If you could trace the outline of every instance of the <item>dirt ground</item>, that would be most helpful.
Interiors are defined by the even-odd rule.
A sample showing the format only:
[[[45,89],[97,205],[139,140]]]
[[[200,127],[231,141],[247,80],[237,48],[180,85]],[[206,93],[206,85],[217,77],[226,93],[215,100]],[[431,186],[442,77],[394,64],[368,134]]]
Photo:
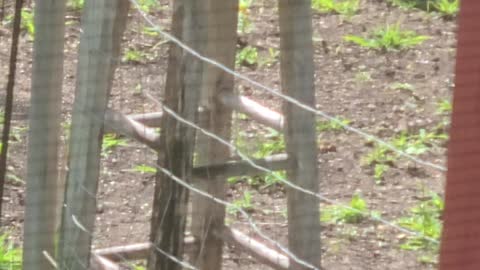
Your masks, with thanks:
[[[403,10],[379,0],[363,0],[357,15],[347,19],[339,15],[314,13],[313,19],[315,58],[316,107],[331,115],[349,118],[352,126],[387,140],[404,130],[414,133],[421,129],[433,130],[449,116],[437,114],[438,102],[451,97],[453,86],[453,71],[455,55],[455,22],[421,10]],[[319,134],[320,148],[318,159],[320,171],[319,181],[321,193],[329,198],[348,203],[353,193],[360,192],[371,210],[379,211],[384,219],[393,221],[407,214],[410,208],[420,202],[428,189],[443,195],[444,176],[440,171],[400,158],[384,176],[381,184],[376,185],[371,166],[362,166],[361,158],[373,149],[372,144],[358,135],[344,131],[329,132]],[[102,159],[102,170],[97,199],[98,207],[94,237],[94,247],[106,247],[148,241],[154,182],[154,175],[133,170],[136,165],[154,163],[156,158],[152,151],[132,140],[127,145],[115,148]],[[435,264],[420,263],[418,259],[419,253],[402,249],[398,246],[405,241],[405,234],[378,222],[367,219],[358,224],[350,225],[323,224],[321,253],[324,269],[361,269],[365,270],[388,269],[435,269]],[[140,92],[162,93],[164,87],[168,45],[161,38],[141,33],[145,23],[138,13],[132,11],[123,45],[124,51],[133,48],[148,53],[148,58],[135,63],[123,62],[117,69],[109,106],[127,114],[155,111],[155,105]],[[15,93],[14,132],[9,153],[9,178],[4,199],[5,216],[3,220],[17,243],[21,245],[26,167],[26,142],[32,57],[32,41],[26,33],[22,35]],[[284,188],[277,185],[263,190],[241,182],[229,186],[228,199],[232,201],[241,197],[245,190],[251,191],[254,208],[252,214],[261,229],[277,241],[286,244],[287,222],[285,217],[286,199]],[[344,41],[343,36],[350,34],[361,35],[376,27],[397,22],[404,28],[431,37],[422,44],[405,51],[382,52],[365,49]],[[250,16],[253,26],[250,33],[240,35],[242,42],[257,48],[261,57],[267,57],[271,48],[279,49],[278,17],[274,1],[260,0],[251,5]],[[69,11],[66,37],[63,111],[64,119],[68,121],[72,103],[75,80],[80,19],[79,12]],[[275,61],[269,65],[239,68],[240,72],[265,85],[278,89],[280,84],[279,63]],[[238,92],[280,112],[282,100],[238,80],[235,87]],[[250,257],[226,247],[224,269],[268,269]],[[10,44],[11,26],[5,23],[0,26],[0,84],[5,86]],[[241,119],[234,123],[250,139],[268,131],[251,120]],[[434,147],[418,157],[436,164],[444,164],[445,143]],[[149,12],[163,29],[168,29],[170,17],[166,1],[160,1],[165,8]],[[231,214],[227,218],[230,225],[252,235],[252,231],[243,219]],[[414,91],[403,91],[390,87],[396,83],[409,83],[414,87]],[[2,91],[0,99],[3,105],[5,95]]]

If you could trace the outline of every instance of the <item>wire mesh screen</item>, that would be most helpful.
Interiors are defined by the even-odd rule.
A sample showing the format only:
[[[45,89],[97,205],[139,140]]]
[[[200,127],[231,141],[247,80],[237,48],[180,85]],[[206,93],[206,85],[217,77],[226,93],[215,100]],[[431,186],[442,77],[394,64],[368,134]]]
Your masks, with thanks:
[[[478,62],[459,64],[477,57],[478,29],[473,18],[480,6],[472,1],[447,0],[259,0],[109,0],[27,1],[0,0],[0,85],[7,86],[0,96],[3,129],[1,191],[0,269],[210,269],[477,269],[476,215],[468,213],[475,205],[476,188],[467,181],[476,177],[474,156],[477,145],[463,142],[475,140],[476,124]],[[447,167],[447,142],[451,133],[455,140],[450,149]],[[457,102],[452,107],[453,88]]]

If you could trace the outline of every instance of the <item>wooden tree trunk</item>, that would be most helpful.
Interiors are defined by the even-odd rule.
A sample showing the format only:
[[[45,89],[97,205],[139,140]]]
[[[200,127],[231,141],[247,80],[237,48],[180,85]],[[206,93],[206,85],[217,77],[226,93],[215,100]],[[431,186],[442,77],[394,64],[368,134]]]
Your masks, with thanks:
[[[184,244],[184,236],[188,204],[188,190],[172,180],[169,176],[159,173],[156,179],[155,194],[150,238],[154,246],[149,256],[148,265],[148,270],[170,270],[181,269],[181,266],[161,253],[164,252],[181,259],[183,254]],[[203,63],[198,59],[184,51],[176,45],[172,45],[170,49],[165,96],[165,106],[175,112],[183,118],[192,122],[196,122],[198,105],[202,75]],[[193,161],[193,154],[195,142],[195,130],[187,126],[165,112],[162,121],[160,140],[160,147],[158,165],[168,170],[176,176],[186,181],[191,178]],[[174,4],[174,10],[172,26],[172,31],[175,36],[197,51],[202,52],[206,37],[204,33],[205,29],[205,17],[203,13],[204,6],[202,1],[194,0],[176,0]]]
[[[59,218],[59,202],[57,202],[58,174],[57,168],[61,111],[63,67],[65,1],[39,1],[35,6],[35,34],[31,97],[29,117],[27,181],[26,202],[24,230],[23,269],[27,270],[46,269],[54,269],[45,258],[42,252],[47,252],[53,257],[55,253],[55,237],[56,225]]]
[[[282,92],[310,106],[315,106],[313,51],[312,39],[311,0],[279,0],[281,51],[281,68]],[[315,130],[315,118],[314,114],[290,103],[284,103],[285,127],[285,136],[287,151],[291,164],[287,171],[288,179],[297,185],[316,193],[319,189],[317,162],[317,148]],[[288,233],[289,249],[300,258],[319,268],[320,264],[320,229],[319,202],[317,198],[292,189],[288,187],[287,191],[288,207]],[[291,260],[289,269],[309,269]]]
[[[84,270],[90,263],[90,249],[96,211],[96,197],[99,173],[100,154],[103,134],[103,121],[114,72],[116,65],[119,61],[120,43],[126,24],[129,4],[129,0],[120,0],[112,1],[104,0],[92,1],[86,0],[85,4],[82,25],[83,32],[81,36],[74,106],[73,110],[69,157],[69,169],[66,187],[65,198],[58,251],[58,265],[59,269]]]
[[[221,269],[223,240],[214,235],[215,230],[221,231],[224,225],[225,207],[198,195],[192,194],[192,235],[201,241],[199,248],[192,256],[192,261],[198,269],[207,270],[216,270]],[[208,36],[207,55],[231,69],[234,69],[237,37],[238,0],[207,0],[204,4],[208,6]],[[218,98],[221,92],[233,93],[234,77],[212,66],[206,66],[204,83],[202,90],[202,113],[200,122],[202,126],[228,141],[231,135],[232,109],[222,105]],[[200,134],[197,139],[198,147],[198,165],[205,165],[225,162],[230,157],[230,151],[224,144]],[[226,178],[209,178],[196,181],[195,185],[200,188],[219,198],[224,199]]]

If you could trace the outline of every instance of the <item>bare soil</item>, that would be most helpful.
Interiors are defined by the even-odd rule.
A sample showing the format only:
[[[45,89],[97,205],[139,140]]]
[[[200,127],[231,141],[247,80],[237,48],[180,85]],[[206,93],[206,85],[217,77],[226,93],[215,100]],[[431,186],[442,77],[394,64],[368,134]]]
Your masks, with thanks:
[[[433,130],[449,116],[437,114],[437,103],[444,99],[450,99],[453,88],[453,71],[455,55],[455,21],[444,19],[437,15],[418,10],[403,10],[379,0],[362,0],[359,13],[348,19],[339,15],[314,13],[313,19],[315,58],[316,107],[331,115],[350,119],[352,126],[387,140],[404,129],[414,133],[421,129]],[[360,192],[371,210],[379,211],[383,218],[392,221],[408,214],[409,209],[424,198],[425,190],[431,190],[443,195],[444,176],[440,171],[399,158],[385,175],[382,184],[375,184],[372,167],[361,165],[362,157],[373,149],[372,144],[358,135],[344,131],[319,133],[319,150],[318,161],[320,170],[319,185],[323,195],[347,204],[354,192]],[[102,170],[97,199],[98,207],[94,237],[94,248],[148,241],[154,185],[154,175],[131,170],[137,165],[154,163],[156,158],[152,151],[134,141],[128,141],[128,145],[116,148],[102,159]],[[324,224],[322,234],[322,250],[317,252],[322,258],[324,269],[361,269],[365,270],[386,269],[435,269],[435,264],[420,263],[417,257],[423,253],[403,250],[398,246],[405,241],[405,234],[385,225],[367,219],[358,224],[350,225]],[[164,88],[168,44],[160,38],[146,35],[141,31],[146,24],[138,13],[132,11],[123,44],[124,52],[130,48],[146,52],[148,57],[138,62],[123,62],[117,69],[109,106],[126,114],[156,111],[156,106],[143,95],[141,91],[161,94]],[[9,155],[8,171],[11,176],[6,187],[3,223],[17,243],[21,245],[26,171],[26,148],[32,55],[32,40],[26,33],[22,34],[15,93],[14,128]],[[286,198],[285,189],[278,185],[263,189],[242,182],[229,186],[228,199],[232,201],[241,197],[244,191],[249,190],[253,196],[254,209],[252,214],[261,229],[278,241],[286,245],[287,223],[285,216]],[[365,49],[344,41],[343,36],[350,34],[361,35],[377,27],[398,22],[404,28],[431,37],[422,44],[404,51],[381,52]],[[278,17],[275,1],[254,1],[250,11],[253,28],[250,33],[241,35],[241,41],[258,49],[261,59],[267,57],[269,48],[279,49]],[[73,101],[79,36],[80,14],[69,10],[66,39],[63,114],[67,123]],[[279,90],[280,83],[279,64],[277,60],[270,65],[253,67],[238,67],[240,72],[266,85]],[[282,101],[272,95],[238,80],[235,90],[280,112]],[[256,146],[263,141],[268,130],[249,119],[238,119],[233,133],[249,136],[249,144]],[[227,247],[224,256],[225,269],[267,269],[252,258]],[[3,24],[0,28],[0,85],[6,85],[11,31],[11,25]],[[163,8],[149,13],[163,29],[169,29],[170,17],[167,1],[160,1]],[[438,145],[419,157],[437,164],[444,164],[445,145]],[[229,214],[228,221],[232,226],[254,236],[251,229],[242,218]],[[414,91],[395,90],[390,86],[395,83],[408,83],[414,86]],[[2,91],[0,99],[3,105],[5,95]]]

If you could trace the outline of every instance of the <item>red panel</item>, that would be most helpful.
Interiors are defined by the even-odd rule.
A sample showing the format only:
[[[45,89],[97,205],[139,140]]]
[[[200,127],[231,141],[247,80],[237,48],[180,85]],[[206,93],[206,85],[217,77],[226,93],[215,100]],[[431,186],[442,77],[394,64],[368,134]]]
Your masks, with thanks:
[[[453,104],[452,126],[451,130],[448,154],[448,165],[446,192],[446,200],[444,218],[444,228],[442,239],[440,261],[440,270],[480,270],[480,0],[462,0],[459,21],[455,89]]]

